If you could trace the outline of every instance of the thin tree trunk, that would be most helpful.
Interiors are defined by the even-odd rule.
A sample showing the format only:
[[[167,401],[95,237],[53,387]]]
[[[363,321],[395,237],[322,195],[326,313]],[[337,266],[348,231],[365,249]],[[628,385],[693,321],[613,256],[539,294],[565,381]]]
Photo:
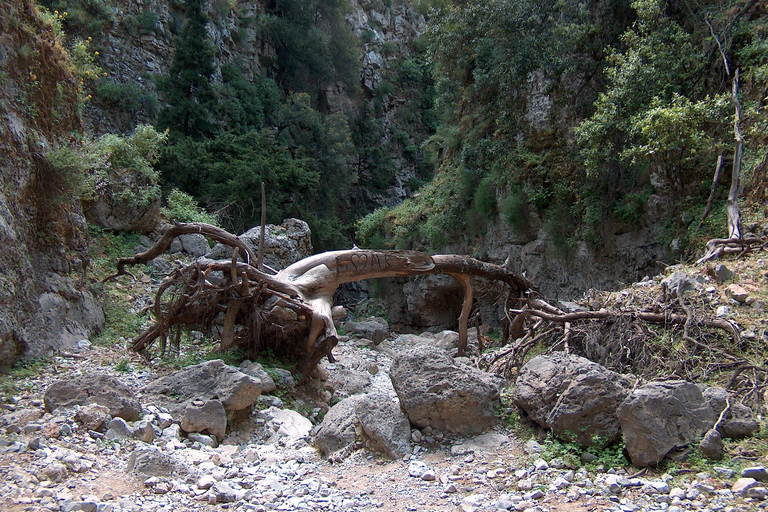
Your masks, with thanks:
[[[734,124],[734,130],[735,144],[731,184],[727,202],[727,217],[729,238],[742,238],[740,213],[738,204],[740,171],[743,149],[743,139],[740,131],[741,105],[738,96],[740,70],[736,69],[735,75],[733,81],[733,92],[732,99],[735,107]]]

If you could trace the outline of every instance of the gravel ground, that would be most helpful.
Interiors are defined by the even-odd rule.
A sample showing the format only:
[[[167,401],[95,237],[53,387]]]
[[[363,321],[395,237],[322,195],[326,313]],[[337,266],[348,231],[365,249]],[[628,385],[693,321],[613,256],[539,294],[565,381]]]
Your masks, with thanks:
[[[621,511],[736,511],[765,509],[768,490],[759,482],[768,472],[752,470],[750,482],[726,468],[712,468],[711,472],[672,477],[662,473],[630,474],[634,468],[605,468],[592,471],[567,467],[562,460],[543,460],[534,441],[516,439],[514,432],[500,425],[491,432],[472,438],[445,436],[438,432],[413,431],[412,455],[394,462],[360,449],[336,464],[324,461],[310,444],[311,439],[280,436],[276,420],[266,411],[255,411],[250,421],[235,427],[220,446],[205,436],[180,437],[178,426],[164,424],[162,410],[141,401],[157,435],[150,444],[137,440],[108,441],[102,432],[89,431],[76,422],[74,409],[44,413],[42,395],[54,380],[97,371],[112,373],[135,391],[158,375],[154,368],[117,373],[115,366],[125,355],[113,349],[92,346],[67,357],[58,357],[37,375],[18,383],[18,393],[0,410],[0,508],[5,511],[174,511],[200,510],[287,511],[317,510],[372,511]],[[362,343],[343,340],[335,352],[338,362],[324,367],[329,374],[339,369],[367,369],[374,389],[394,394],[387,373],[392,354],[408,345],[408,338],[387,341],[373,350],[361,348]],[[173,476],[150,476],[126,472],[132,454],[152,447],[171,456],[184,467]],[[264,397],[264,405],[279,405],[280,400]]]

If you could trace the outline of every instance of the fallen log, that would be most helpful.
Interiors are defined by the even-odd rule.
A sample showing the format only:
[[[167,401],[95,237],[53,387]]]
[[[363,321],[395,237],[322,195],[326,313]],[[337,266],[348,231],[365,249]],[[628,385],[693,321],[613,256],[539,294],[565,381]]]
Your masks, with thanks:
[[[460,340],[458,354],[463,356],[467,348],[467,326],[473,299],[473,277],[504,282],[509,286],[509,299],[523,299],[535,288],[528,280],[499,266],[460,255],[431,255],[415,251],[379,251],[359,249],[326,252],[305,258],[271,276],[258,269],[258,258],[242,240],[220,228],[202,223],[173,225],[149,250],[129,258],[120,258],[117,262],[117,273],[108,279],[130,274],[125,267],[140,264],[146,264],[166,251],[175,237],[183,234],[200,233],[235,249],[232,260],[205,264],[195,263],[180,267],[165,279],[157,294],[154,308],[157,322],[134,340],[131,348],[143,354],[157,338],[164,340],[169,326],[191,325],[203,318],[209,320],[223,311],[225,318],[222,333],[222,349],[253,341],[262,334],[262,320],[268,318],[273,323],[309,322],[309,326],[302,350],[305,359],[302,377],[306,378],[324,355],[332,360],[331,351],[337,343],[337,333],[334,324],[333,296],[340,284],[375,278],[440,274],[451,275],[463,285],[465,292],[459,323]],[[294,310],[295,319],[270,317],[267,310],[276,306]],[[215,285],[207,279],[211,272],[223,272],[225,285]],[[172,286],[176,291],[169,302],[162,305],[162,295]],[[247,333],[236,340],[235,326],[239,321]],[[290,344],[296,342],[287,336],[280,342]]]

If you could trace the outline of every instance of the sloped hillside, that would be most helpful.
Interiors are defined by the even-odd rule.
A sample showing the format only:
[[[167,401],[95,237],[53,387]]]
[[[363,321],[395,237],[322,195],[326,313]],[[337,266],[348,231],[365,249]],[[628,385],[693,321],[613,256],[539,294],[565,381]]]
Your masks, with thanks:
[[[0,142],[4,149],[0,156],[0,313],[0,365],[12,364],[22,353],[33,356],[46,354],[53,348],[65,348],[84,337],[104,320],[101,309],[84,280],[84,272],[88,262],[87,228],[74,193],[76,178],[52,171],[43,157],[46,150],[57,144],[65,144],[79,126],[77,111],[80,87],[76,68],[63,50],[55,16],[41,16],[33,1],[23,0],[1,0],[0,9],[4,14],[0,20]]]

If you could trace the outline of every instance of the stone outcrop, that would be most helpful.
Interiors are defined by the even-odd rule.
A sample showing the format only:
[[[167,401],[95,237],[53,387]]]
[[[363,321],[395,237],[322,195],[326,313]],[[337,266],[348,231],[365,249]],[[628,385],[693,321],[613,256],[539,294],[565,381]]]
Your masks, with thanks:
[[[551,428],[559,438],[569,441],[575,441],[584,446],[606,446],[618,440],[622,431],[615,411],[629,393],[632,383],[626,378],[582,357],[559,352],[535,357],[522,368],[516,382],[512,400],[531,419],[545,428]]]
[[[67,140],[80,128],[77,113],[77,81],[68,58],[57,44],[52,28],[41,20],[34,2],[27,0],[1,0],[0,5],[0,73],[4,80],[0,91],[0,145],[3,149],[0,159],[0,257],[0,367],[9,366],[22,356],[45,357],[58,350],[74,350],[78,340],[89,337],[104,321],[102,310],[83,278],[88,260],[87,229],[70,177],[64,172],[53,169],[46,161],[45,153],[60,140]]]
[[[457,362],[444,350],[426,345],[419,345],[396,356],[393,361],[390,370],[390,379],[411,424],[419,428],[429,427],[433,429],[461,434],[478,433],[491,427],[495,421],[494,408],[499,402],[499,394],[503,381],[497,377]]]
[[[141,407],[133,392],[126,386],[114,377],[104,374],[90,374],[78,378],[55,381],[47,390],[43,398],[46,411],[52,411],[57,409],[96,404],[107,407],[112,417],[120,417],[127,421],[133,421],[139,419],[141,412]]]

